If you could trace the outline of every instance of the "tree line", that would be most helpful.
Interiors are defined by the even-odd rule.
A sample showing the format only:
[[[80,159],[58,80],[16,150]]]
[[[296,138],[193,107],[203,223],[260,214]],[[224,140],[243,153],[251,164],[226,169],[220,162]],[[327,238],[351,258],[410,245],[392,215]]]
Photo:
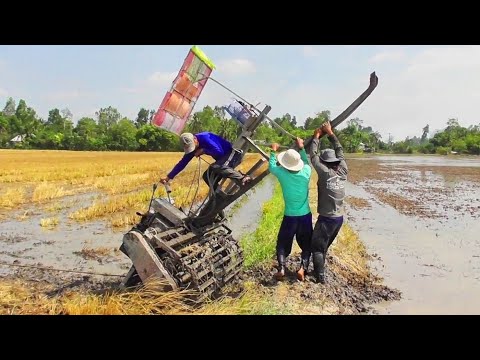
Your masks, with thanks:
[[[150,124],[156,110],[141,108],[134,121],[122,116],[118,110],[111,106],[99,109],[95,114],[95,118],[83,117],[74,125],[72,112],[67,108],[61,110],[57,108],[50,110],[46,120],[39,117],[34,109],[28,106],[23,98],[17,105],[13,98],[9,98],[0,114],[0,148],[48,149],[87,151],[181,151],[178,136]],[[453,152],[469,154],[480,154],[480,126],[461,127],[457,119],[449,119],[445,129],[428,138],[429,126],[425,126],[418,136],[395,142],[391,138],[383,140],[380,134],[369,126],[364,126],[364,121],[358,118],[347,120],[346,126],[336,132],[346,152],[369,151],[399,153],[430,153],[447,154]],[[235,140],[241,131],[239,124],[228,115],[222,107],[205,106],[202,110],[192,113],[183,131],[194,133],[204,131],[211,131],[231,141]],[[330,110],[324,110],[305,120],[303,125],[299,125],[295,116],[288,114],[272,119],[287,131],[304,139],[312,135],[313,130],[331,118]],[[269,142],[277,142],[284,145],[291,145],[293,141],[266,121],[257,128],[254,139]],[[328,146],[328,141],[324,138],[321,143],[323,148]]]

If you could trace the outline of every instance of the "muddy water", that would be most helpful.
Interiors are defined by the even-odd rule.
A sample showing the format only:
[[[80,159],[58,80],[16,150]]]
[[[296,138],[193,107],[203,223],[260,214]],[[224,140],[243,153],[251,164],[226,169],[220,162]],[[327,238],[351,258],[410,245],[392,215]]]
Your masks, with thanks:
[[[231,214],[229,217],[228,225],[232,230],[233,237],[238,240],[245,234],[254,231],[258,225],[262,212],[262,205],[272,197],[274,189],[274,178],[271,176],[267,176],[258,186],[247,193],[243,197],[239,199],[239,205],[241,206],[235,209],[231,207],[231,211],[227,208],[226,212]]]
[[[84,206],[99,194],[76,195],[72,207],[72,197],[64,198],[60,204],[69,208],[55,213],[43,212],[40,207],[30,206],[28,217],[22,221],[17,219],[18,214],[12,213],[11,218],[0,222],[0,262],[17,265],[32,265],[79,271],[85,271],[120,275],[128,272],[130,261],[118,249],[121,244],[122,232],[118,231],[114,232],[102,221],[89,222],[80,224],[69,219],[68,214]],[[55,217],[60,221],[56,227],[50,229],[39,226],[42,218]],[[20,269],[14,266],[10,267],[2,265],[0,269],[0,275],[4,275]],[[81,253],[85,249],[102,249],[102,253],[89,253]]]
[[[375,308],[379,314],[480,314],[480,224],[480,187],[478,182],[465,180],[460,177],[446,177],[434,171],[423,171],[421,166],[464,167],[480,167],[480,159],[455,159],[440,157],[383,157],[349,161],[378,161],[387,167],[387,179],[372,181],[366,180],[356,185],[348,183],[347,194],[368,200],[370,207],[356,210],[352,207],[348,207],[347,220],[358,233],[370,252],[376,255],[373,265],[379,275],[384,277],[386,285],[399,289],[402,293],[402,300],[389,303],[383,303]],[[419,213],[404,214],[382,201],[375,194],[375,189],[407,199],[423,210]],[[434,211],[427,216],[418,216],[425,213],[424,208]]]
[[[441,173],[458,167],[480,168],[480,159],[474,158],[419,157],[411,156],[378,157],[347,160],[349,164],[377,162],[383,165],[380,171],[386,173],[385,178],[369,179],[368,173],[363,181],[348,185],[347,195],[366,199],[371,207],[361,208],[348,207],[347,220],[360,234],[370,253],[375,255],[372,265],[377,273],[385,278],[385,284],[402,292],[402,300],[378,305],[375,309],[379,314],[480,314],[480,249],[480,187],[475,175],[464,178],[451,173]],[[122,231],[113,232],[103,221],[79,224],[68,219],[67,214],[84,205],[93,194],[75,197],[75,205],[54,215],[42,212],[37,208],[32,207],[33,213],[24,221],[13,220],[15,216],[0,223],[0,263],[50,266],[57,268],[125,275],[132,262],[123,254],[115,250],[122,244]],[[235,238],[240,239],[243,234],[254,230],[260,218],[262,204],[272,196],[274,180],[270,175],[256,188],[241,198],[241,206],[227,209],[227,214],[231,214],[229,224]],[[420,212],[406,212],[387,203],[378,196],[378,192],[398,196],[415,205]],[[86,258],[79,253],[86,248],[91,249],[106,248],[111,250],[108,255],[101,255],[96,258]],[[50,216],[59,217],[59,225],[53,230],[44,230],[39,224],[41,219]],[[10,272],[15,268],[0,266],[0,275]],[[448,169],[435,172],[435,167]],[[70,197],[65,203],[72,202]]]
[[[471,167],[480,167],[480,161],[477,156],[468,157],[444,156],[436,156],[428,155],[418,156],[406,155],[392,156],[386,155],[388,156],[375,156],[355,159],[354,161],[371,161],[373,160],[393,166],[400,165],[400,166],[411,165],[422,165],[443,166],[464,167],[462,166]]]
[[[32,206],[16,213],[11,213],[11,218],[6,218],[0,221],[0,262],[10,264],[10,266],[0,265],[0,276],[10,274],[22,268],[16,265],[31,265],[61,269],[119,275],[124,276],[127,272],[131,265],[131,260],[118,250],[122,242],[123,233],[128,231],[130,227],[113,231],[105,221],[99,221],[80,223],[70,220],[68,214],[90,203],[98,194],[76,195],[73,200],[71,196],[59,201],[63,209],[55,213],[44,212],[41,206]],[[228,224],[235,238],[240,239],[244,233],[248,232],[255,228],[260,218],[262,204],[272,196],[273,190],[273,182],[268,176],[257,188],[250,191],[240,198],[239,206],[232,206],[227,209],[227,214],[231,214]],[[45,229],[40,226],[41,218],[56,217],[60,223],[52,229]],[[28,216],[22,221],[16,219],[28,210]],[[61,272],[51,273],[56,275],[69,273]],[[120,276],[113,279],[121,279]]]

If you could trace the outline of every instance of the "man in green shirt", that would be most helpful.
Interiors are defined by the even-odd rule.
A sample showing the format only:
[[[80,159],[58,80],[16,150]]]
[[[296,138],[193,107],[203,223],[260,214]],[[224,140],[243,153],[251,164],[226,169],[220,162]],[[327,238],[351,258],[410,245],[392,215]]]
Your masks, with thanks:
[[[277,159],[275,152],[280,148],[278,144],[271,144],[272,151],[269,162],[269,169],[270,173],[276,176],[281,186],[285,205],[284,216],[278,233],[276,250],[279,267],[278,271],[275,277],[279,280],[285,276],[285,270],[286,258],[290,255],[294,236],[302,251],[300,268],[297,272],[297,278],[302,281],[305,279],[305,275],[308,269],[310,256],[310,243],[313,230],[312,219],[312,215],[309,204],[309,184],[312,170],[307,157],[302,139],[297,138],[298,152],[294,149],[290,149],[279,154]]]

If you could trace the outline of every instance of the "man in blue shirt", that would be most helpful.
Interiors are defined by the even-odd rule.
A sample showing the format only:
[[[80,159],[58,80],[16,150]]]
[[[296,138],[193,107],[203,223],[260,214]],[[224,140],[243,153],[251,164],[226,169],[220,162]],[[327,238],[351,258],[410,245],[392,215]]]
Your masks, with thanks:
[[[165,183],[175,178],[176,175],[182,171],[195,155],[197,158],[203,154],[213,157],[215,160],[203,174],[204,180],[209,186],[211,182],[214,191],[222,178],[230,178],[239,185],[244,185],[251,180],[250,176],[245,175],[234,169],[239,163],[240,158],[238,153],[233,148],[230,142],[217,135],[210,132],[202,132],[197,134],[187,133],[183,133],[180,137],[185,153],[183,157],[167,175],[166,177],[161,179],[161,183]]]

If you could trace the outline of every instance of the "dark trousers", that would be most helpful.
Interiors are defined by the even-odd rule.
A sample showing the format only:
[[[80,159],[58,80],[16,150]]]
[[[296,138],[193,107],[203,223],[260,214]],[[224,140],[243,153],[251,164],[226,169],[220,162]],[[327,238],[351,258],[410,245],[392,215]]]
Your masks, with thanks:
[[[312,236],[311,246],[311,250],[313,254],[314,267],[316,273],[323,274],[324,272],[324,267],[327,251],[337,236],[343,224],[343,216],[334,218],[319,216],[315,225]]]
[[[238,165],[240,161],[240,154],[236,153],[229,161],[230,154],[228,154],[219,159],[209,166],[207,170],[203,174],[203,179],[210,187],[210,181],[214,190],[217,190],[218,184],[222,178],[229,178],[234,180],[238,185],[245,175],[234,169]]]
[[[280,228],[277,239],[277,247],[276,245],[277,258],[279,265],[285,265],[285,261],[291,252],[294,235],[296,238],[297,242],[302,250],[302,263],[307,265],[311,255],[310,246],[313,228],[312,223],[312,213],[301,216],[284,216]]]

